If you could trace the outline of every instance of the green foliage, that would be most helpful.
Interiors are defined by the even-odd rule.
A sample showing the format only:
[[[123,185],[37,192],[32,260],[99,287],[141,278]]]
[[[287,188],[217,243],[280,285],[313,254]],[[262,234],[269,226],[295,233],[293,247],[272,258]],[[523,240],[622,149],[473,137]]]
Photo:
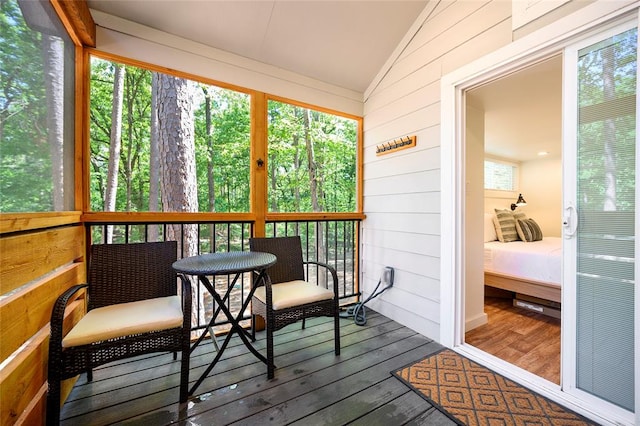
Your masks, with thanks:
[[[201,93],[193,98],[195,106],[195,142],[199,205],[200,211],[209,211],[209,187],[207,173],[210,166],[213,171],[214,185],[214,212],[245,212],[249,210],[250,99],[248,95],[198,83]],[[151,71],[126,65],[126,72],[123,107],[122,142],[116,203],[116,211],[149,211],[149,196],[151,101]],[[113,93],[114,63],[94,57],[91,62],[91,106],[90,110],[91,158],[91,208],[95,211],[104,210],[104,199],[109,158]],[[213,106],[210,111],[211,135],[207,134],[207,112],[205,108],[206,95]]]
[[[0,177],[0,212],[37,212],[53,210],[53,187],[50,150],[47,138],[47,106],[44,79],[44,67],[41,43],[42,37],[40,32],[28,26],[16,1],[10,0],[1,0],[0,5]]]
[[[613,203],[617,210],[635,211],[635,161],[636,139],[636,113],[635,108],[637,65],[637,30],[633,29],[591,48],[581,55],[578,65],[579,80],[578,99],[582,117],[588,109],[598,112],[589,115],[596,118],[588,119],[582,118],[578,131],[579,142],[578,157],[578,180],[580,209],[595,211],[610,209]],[[623,106],[630,103],[635,106],[630,108]]]
[[[250,200],[249,173],[250,119],[250,97],[245,94],[212,86],[201,85],[204,95],[209,98],[211,106],[210,122],[211,124],[210,135],[207,135],[206,122],[206,112],[203,107],[196,111],[196,140],[204,143],[196,143],[198,181],[203,183],[198,186],[199,192],[199,204],[203,210],[209,205],[207,178],[206,173],[209,166],[213,169],[215,195],[213,212],[248,212]],[[207,143],[209,137],[211,144]]]
[[[150,126],[151,116],[151,71],[125,65],[125,74],[122,131],[122,146],[120,157],[118,188],[116,200],[116,211],[148,211]],[[97,211],[104,210],[104,197],[109,159],[114,76],[114,63],[92,57],[91,88],[90,96],[91,102],[90,114],[91,156],[91,209]]]
[[[311,147],[317,168],[317,179],[320,209],[324,211],[345,212],[355,211],[357,123],[353,120],[277,102],[269,102],[269,165],[274,171],[273,190],[269,196],[277,206],[277,211],[288,212],[314,211],[310,181],[307,141],[312,141]],[[201,83],[197,83],[198,88],[193,97],[195,113],[195,143],[199,211],[232,212],[248,212],[250,208],[250,95]],[[149,194],[151,98],[151,71],[126,65],[124,93],[122,140],[116,207],[116,211],[147,211]],[[91,61],[90,145],[91,149],[91,209],[98,211],[103,210],[108,166],[114,79],[114,63],[94,57]]]
[[[334,212],[354,212],[356,203],[356,175],[357,121],[280,102],[270,101],[268,106],[269,128],[268,146],[269,158],[269,201],[270,211],[283,212],[314,212],[310,176],[310,166],[309,158],[313,158],[317,167],[316,172],[317,183],[321,190],[318,194],[319,211]],[[311,157],[307,148],[313,149]]]

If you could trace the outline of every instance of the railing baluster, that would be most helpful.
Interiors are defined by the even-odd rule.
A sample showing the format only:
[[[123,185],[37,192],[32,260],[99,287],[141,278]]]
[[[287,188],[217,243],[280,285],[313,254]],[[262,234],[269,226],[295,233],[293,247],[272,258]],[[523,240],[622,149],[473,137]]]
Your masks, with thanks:
[[[357,269],[356,260],[359,225],[359,220],[327,221],[301,220],[303,221],[276,221],[267,223],[267,235],[276,236],[300,235],[304,246],[303,251],[307,259],[318,261],[324,260],[335,267],[342,282],[340,289],[340,299],[358,296],[356,273]],[[90,230],[89,234],[95,239],[94,244],[106,243],[107,230],[110,225],[113,230],[113,242],[133,243],[139,241],[149,241],[151,227],[155,227],[163,234],[158,236],[158,241],[168,240],[169,227],[173,227],[176,232],[174,238],[180,242],[180,259],[190,254],[185,244],[188,239],[187,233],[192,231],[191,226],[196,226],[196,254],[207,252],[207,241],[211,235],[209,252],[240,250],[249,250],[248,240],[253,235],[254,223],[250,221],[245,222],[200,222],[192,223],[180,222],[116,223],[95,223],[87,224]],[[250,276],[242,276],[238,281],[240,288],[230,290],[240,297],[229,298],[226,303],[230,311],[238,310],[247,295],[245,286]],[[205,312],[205,318],[211,314],[212,305],[202,298],[202,287],[199,282],[194,296],[197,312]],[[306,276],[310,279],[319,279],[320,270],[317,266],[312,269],[307,265]],[[202,318],[199,314],[193,329],[201,329],[205,326]],[[226,235],[221,235],[222,246],[218,245],[217,234],[221,226]],[[230,286],[232,280],[227,276],[226,287]],[[245,320],[251,317],[247,311],[243,316]],[[329,275],[325,272],[325,281],[329,282]],[[225,325],[226,321],[215,324],[217,326]],[[315,276],[308,277],[314,270]],[[318,251],[324,246],[322,254]]]

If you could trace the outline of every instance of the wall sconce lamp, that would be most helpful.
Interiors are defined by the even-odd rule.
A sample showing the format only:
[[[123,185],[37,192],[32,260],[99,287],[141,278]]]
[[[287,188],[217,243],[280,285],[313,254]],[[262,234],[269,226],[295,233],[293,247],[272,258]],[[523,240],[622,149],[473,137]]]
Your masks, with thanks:
[[[518,207],[526,206],[527,204],[522,195],[523,194],[519,194],[519,196],[516,202],[511,204],[511,210],[513,211]]]

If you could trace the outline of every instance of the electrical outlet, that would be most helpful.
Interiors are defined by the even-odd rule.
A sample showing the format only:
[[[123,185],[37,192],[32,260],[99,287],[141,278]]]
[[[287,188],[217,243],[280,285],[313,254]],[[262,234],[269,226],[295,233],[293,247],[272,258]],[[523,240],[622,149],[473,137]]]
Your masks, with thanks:
[[[383,280],[388,286],[392,286],[394,282],[394,268],[388,266],[384,268],[383,276]]]

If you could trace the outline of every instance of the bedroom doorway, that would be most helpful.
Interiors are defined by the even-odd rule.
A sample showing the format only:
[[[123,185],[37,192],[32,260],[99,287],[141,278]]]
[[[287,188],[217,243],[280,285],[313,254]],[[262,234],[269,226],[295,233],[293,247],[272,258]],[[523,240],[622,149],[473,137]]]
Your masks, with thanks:
[[[640,171],[637,148],[640,144],[636,130],[638,115],[636,91],[638,82],[638,8],[612,14],[622,18],[601,20],[602,11],[590,7],[584,25],[590,24],[591,34],[563,38],[569,20],[546,29],[558,37],[552,47],[533,39],[517,43],[442,78],[442,231],[453,238],[442,238],[441,341],[460,353],[603,424],[640,424],[640,368],[640,332],[640,298],[636,294],[635,276],[640,275],[640,263],[634,258],[640,247],[634,231],[640,224],[640,215],[634,210],[639,192],[634,179]],[[468,92],[559,54],[563,55],[563,107],[562,208],[559,218],[563,229],[561,377],[558,385],[465,343],[465,325],[482,325],[483,315],[469,315],[469,308],[476,300],[467,292],[476,272],[483,284],[483,246],[482,223],[483,201],[484,189],[477,186],[470,163],[477,154],[478,144],[465,140],[473,133],[465,131],[474,105],[466,102]],[[614,204],[606,201],[613,186],[616,190]],[[606,141],[612,136],[616,143],[614,152]],[[596,209],[589,209],[589,202],[601,200]],[[615,91],[606,90],[615,79]],[[608,51],[614,52],[616,61],[607,56]],[[598,158],[602,164],[594,168],[595,162]]]
[[[463,93],[466,106],[465,127],[466,177],[465,220],[466,257],[465,282],[465,342],[481,350],[559,386],[561,358],[560,279],[562,188],[562,56],[557,54],[515,71],[479,84]],[[506,214],[518,213],[519,217],[533,220],[542,232],[542,241],[526,243],[518,235],[513,221],[515,240],[498,238],[493,221],[496,210]],[[527,205],[511,208],[521,193]],[[550,261],[545,255],[555,256]]]

